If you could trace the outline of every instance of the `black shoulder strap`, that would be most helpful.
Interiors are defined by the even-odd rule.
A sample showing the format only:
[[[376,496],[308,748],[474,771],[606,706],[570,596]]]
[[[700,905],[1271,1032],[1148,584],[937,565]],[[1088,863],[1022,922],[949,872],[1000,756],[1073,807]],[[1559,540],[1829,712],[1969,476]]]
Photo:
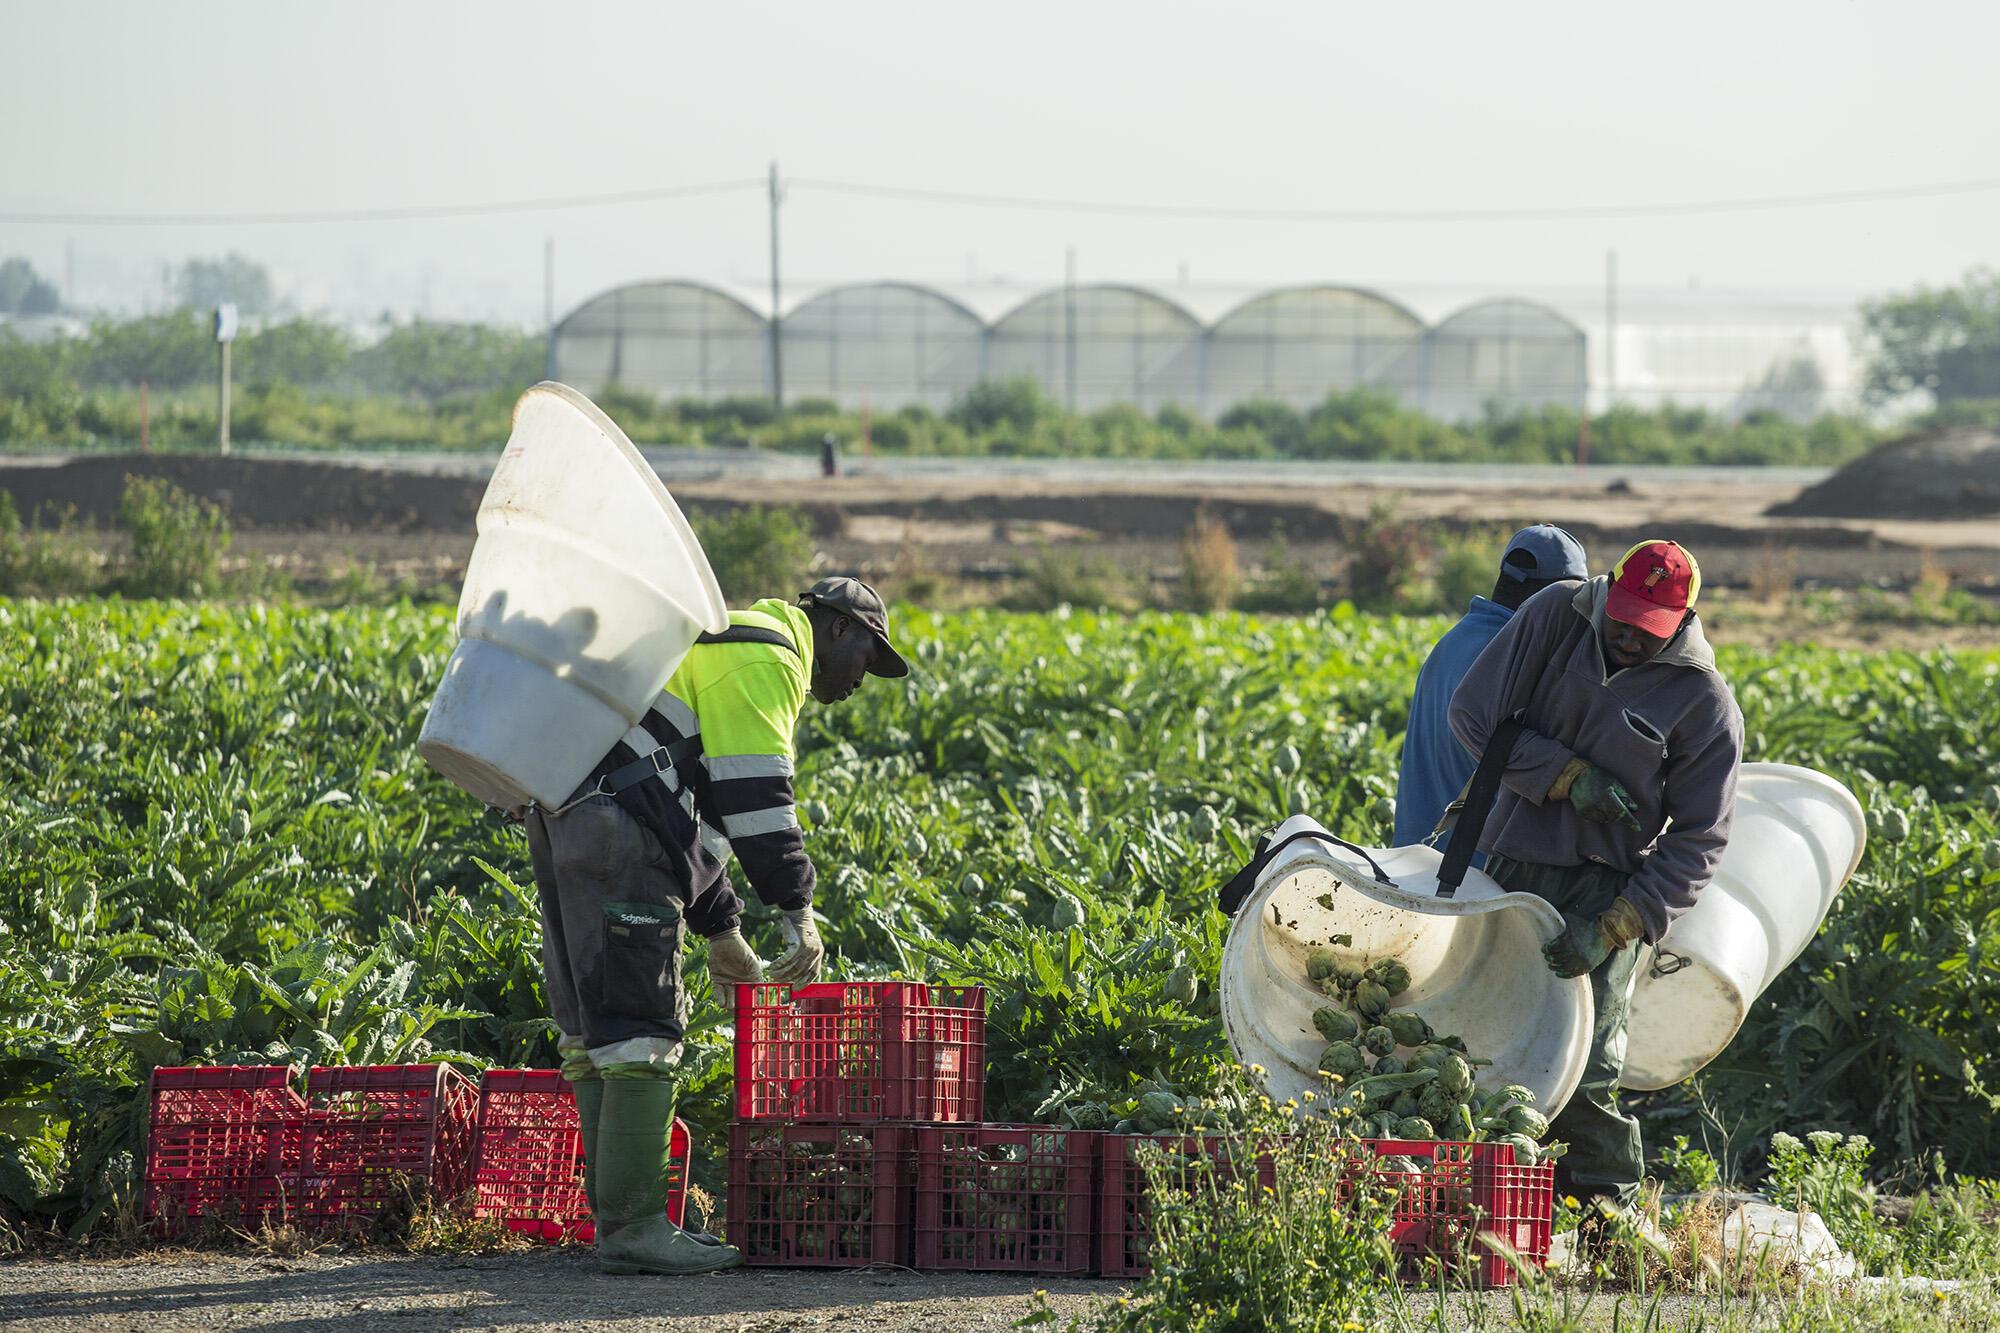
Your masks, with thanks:
[[[1514,746],[1523,725],[1518,717],[1509,717],[1495,727],[1462,802],[1462,807],[1440,869],[1436,897],[1454,898],[1474,855]]]
[[[1298,831],[1274,843],[1269,833],[1260,838],[1254,849],[1252,860],[1219,888],[1217,896],[1218,907],[1226,916],[1233,916],[1250,894],[1259,876],[1282,849],[1300,840],[1311,839],[1333,844],[1359,855],[1366,860],[1378,882],[1392,886],[1396,882],[1388,876],[1364,848],[1323,830],[1308,829]]]
[[[778,631],[752,626],[733,625],[721,632],[703,632],[695,642],[701,645],[730,644],[761,644],[783,648],[797,656],[802,656],[792,640]]]

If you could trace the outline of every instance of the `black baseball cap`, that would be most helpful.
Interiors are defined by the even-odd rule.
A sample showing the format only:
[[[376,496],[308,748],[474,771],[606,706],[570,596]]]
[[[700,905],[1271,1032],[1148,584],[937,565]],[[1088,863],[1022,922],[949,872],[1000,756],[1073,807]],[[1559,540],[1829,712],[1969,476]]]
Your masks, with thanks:
[[[843,576],[824,578],[799,596],[798,603],[801,607],[820,605],[845,615],[867,627],[876,639],[876,650],[868,668],[869,674],[887,678],[897,678],[909,675],[909,665],[889,642],[886,603],[872,587],[859,579]]]

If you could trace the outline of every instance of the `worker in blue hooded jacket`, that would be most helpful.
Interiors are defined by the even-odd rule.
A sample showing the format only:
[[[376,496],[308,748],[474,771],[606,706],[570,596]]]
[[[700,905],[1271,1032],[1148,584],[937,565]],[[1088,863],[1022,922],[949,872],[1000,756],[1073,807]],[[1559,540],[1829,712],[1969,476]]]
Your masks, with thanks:
[[[1588,579],[1586,554],[1580,542],[1565,530],[1547,523],[1522,529],[1506,545],[1491,598],[1474,596],[1466,614],[1437,642],[1420,671],[1410,709],[1400,767],[1393,841],[1399,847],[1428,839],[1447,806],[1460,795],[1473,775],[1478,760],[1459,743],[1448,724],[1448,711],[1454,693],[1474,661],[1528,598],[1555,581]],[[1449,833],[1436,844],[1441,854],[1448,847]]]

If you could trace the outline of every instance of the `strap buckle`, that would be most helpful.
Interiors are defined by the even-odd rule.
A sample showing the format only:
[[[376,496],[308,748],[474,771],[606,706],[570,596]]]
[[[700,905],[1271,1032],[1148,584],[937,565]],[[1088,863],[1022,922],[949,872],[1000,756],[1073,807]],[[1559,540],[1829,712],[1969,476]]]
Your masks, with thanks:
[[[1656,948],[1654,959],[1649,970],[1650,976],[1656,979],[1670,976],[1693,965],[1693,960],[1688,956]],[[1663,965],[1661,959],[1672,959],[1670,964]]]

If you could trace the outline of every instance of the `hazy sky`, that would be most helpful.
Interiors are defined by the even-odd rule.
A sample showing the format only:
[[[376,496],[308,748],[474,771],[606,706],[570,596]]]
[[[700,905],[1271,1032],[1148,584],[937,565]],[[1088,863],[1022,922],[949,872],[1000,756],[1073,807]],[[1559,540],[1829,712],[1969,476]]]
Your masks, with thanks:
[[[240,212],[397,208],[581,195],[760,177],[773,158],[790,177],[993,194],[1211,207],[1442,210],[1679,203],[2000,178],[2000,118],[1991,105],[2000,8],[1986,0],[1749,0],[1676,4],[1395,2],[1206,5],[1053,3],[631,4],[418,3],[115,3],[1,0],[0,212]],[[1598,284],[1611,246],[1630,285],[1850,293],[1945,281],[2000,257],[2000,193],[1712,215],[1547,221],[1295,223],[1091,216],[852,197],[799,186],[784,205],[785,266],[798,282],[886,277],[1057,282],[1072,244],[1083,280],[1213,284],[1338,281],[1418,295],[1428,287],[1537,292]],[[768,246],[763,193],[748,191],[622,206],[382,223],[112,227],[0,221],[0,254],[26,254],[59,283],[72,263],[83,300],[134,305],[157,297],[162,262],[234,249],[269,264],[286,296],[307,308],[539,320],[544,237],[555,237],[558,309],[629,278],[678,275],[743,285],[763,282]]]

